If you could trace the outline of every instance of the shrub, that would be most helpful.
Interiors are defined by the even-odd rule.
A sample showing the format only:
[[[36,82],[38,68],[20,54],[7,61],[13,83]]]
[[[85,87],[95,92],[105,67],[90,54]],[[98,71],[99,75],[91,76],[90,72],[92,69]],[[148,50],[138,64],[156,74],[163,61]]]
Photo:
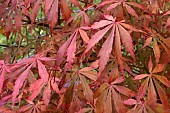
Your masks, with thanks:
[[[0,7],[1,7],[0,14],[0,59],[0,112],[5,113],[25,112],[36,113],[46,112],[90,113],[170,113],[169,103],[170,99],[170,39],[170,4],[169,0],[82,0],[1,0]]]

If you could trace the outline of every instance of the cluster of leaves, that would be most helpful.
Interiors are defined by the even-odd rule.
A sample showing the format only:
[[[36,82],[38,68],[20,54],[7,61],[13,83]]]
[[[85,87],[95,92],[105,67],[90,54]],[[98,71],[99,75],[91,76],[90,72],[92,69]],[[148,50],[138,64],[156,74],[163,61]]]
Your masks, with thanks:
[[[24,112],[33,113],[49,112],[74,113],[152,113],[170,113],[170,22],[170,0],[77,0],[0,0],[0,39],[0,59],[0,112],[5,113],[20,113]]]

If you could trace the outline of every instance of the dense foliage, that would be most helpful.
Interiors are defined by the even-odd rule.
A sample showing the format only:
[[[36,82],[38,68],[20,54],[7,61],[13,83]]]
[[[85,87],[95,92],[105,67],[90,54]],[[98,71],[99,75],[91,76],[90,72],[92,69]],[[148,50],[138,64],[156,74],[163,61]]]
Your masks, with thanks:
[[[0,0],[0,91],[0,113],[18,113],[22,112],[31,113],[51,112],[58,113],[136,113],[170,113],[170,0]]]

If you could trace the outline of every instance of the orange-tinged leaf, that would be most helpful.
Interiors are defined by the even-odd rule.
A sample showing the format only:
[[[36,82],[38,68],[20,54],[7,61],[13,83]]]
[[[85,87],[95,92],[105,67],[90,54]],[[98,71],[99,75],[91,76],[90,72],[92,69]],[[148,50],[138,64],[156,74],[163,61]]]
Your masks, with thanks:
[[[150,38],[147,38],[145,43],[142,47],[141,49],[144,48],[150,44],[153,38],[152,37],[148,37]]]
[[[94,34],[90,40],[89,41],[87,47],[85,51],[85,53],[89,51],[98,41],[102,39],[102,38],[112,26],[113,25],[110,25],[108,26],[102,30],[101,30]]]
[[[47,82],[48,80],[49,75],[44,65],[38,60],[37,59],[38,68],[39,76],[42,77],[40,78],[44,80],[44,82]]]
[[[170,16],[167,20],[165,27],[166,27],[170,26]]]
[[[164,76],[153,74],[154,77],[161,82],[168,87],[170,87],[170,81]]]
[[[68,20],[71,16],[71,11],[69,6],[66,0],[61,0],[60,2],[61,6],[61,10],[62,16],[64,19],[64,20]]]
[[[141,9],[145,9],[145,7],[141,4],[134,2],[126,2],[126,4],[131,5],[137,7]]]
[[[156,93],[152,79],[150,79],[149,87],[148,88],[148,93],[147,98],[146,102],[147,100],[147,105],[149,105],[154,111],[155,109],[155,108],[157,101],[157,97]]]
[[[120,25],[118,25],[119,32],[120,34],[121,40],[123,44],[127,50],[131,55],[135,62],[136,60],[135,59],[133,45],[132,39],[129,33]]]
[[[72,101],[73,97],[74,90],[74,86],[76,78],[75,76],[73,79],[74,80],[72,80],[70,85],[67,89],[64,95],[64,98],[62,102],[62,108],[64,111],[69,108],[70,105]]]
[[[100,113],[106,112],[103,110],[105,110],[106,104],[107,94],[109,89],[106,89],[103,93],[102,91],[98,98],[95,105],[96,107],[95,108],[95,112]]]
[[[104,83],[95,91],[94,96],[94,98],[96,98],[100,96],[106,89],[107,87],[108,89],[109,85],[108,83]]]
[[[74,32],[70,37],[59,49],[57,53],[56,59],[57,65],[58,68],[61,64],[63,60],[64,55],[66,51],[66,50],[71,42],[74,36]]]
[[[121,71],[124,76],[124,72],[122,59],[121,48],[121,44],[119,31],[117,26],[116,27],[115,43],[115,46],[114,44],[115,48],[115,53],[114,51],[116,59],[118,63],[120,66]]]
[[[136,17],[138,17],[138,16],[135,11],[132,7],[126,4],[123,5],[125,6],[127,11],[128,11],[128,13]]]
[[[137,94],[133,91],[123,86],[113,85],[114,88],[119,92],[124,95],[128,97],[132,97],[136,95]]]
[[[19,93],[19,90],[22,86],[31,68],[34,63],[33,63],[28,67],[27,68],[20,76],[19,76],[15,82],[14,90],[12,94],[12,103],[14,106],[15,100],[16,98]]]
[[[50,84],[48,84],[48,85],[45,89],[43,93],[43,98],[42,98],[44,101],[44,103],[47,107],[50,101],[51,93],[51,91]]]
[[[68,66],[70,69],[73,62],[75,57],[76,47],[76,42],[77,32],[73,33],[74,35],[72,40],[67,50],[67,58]]]
[[[155,68],[153,69],[152,73],[158,73],[164,70],[165,66],[165,64],[157,64]]]
[[[80,35],[85,43],[88,43],[89,39],[89,38],[86,32],[80,28],[79,31]]]
[[[166,93],[158,83],[155,79],[153,79],[156,86],[157,91],[161,101],[164,107],[164,108],[169,109],[168,97]]]
[[[108,37],[102,46],[102,48],[101,48],[99,53],[98,56],[99,58],[100,56],[99,61],[99,77],[100,75],[104,69],[109,59],[111,51],[112,51],[113,42],[114,34],[115,26],[113,26],[113,29]]]
[[[112,84],[118,84],[123,82],[124,80],[124,78],[122,77],[120,77],[118,78],[111,83]],[[118,70],[113,70],[116,71]],[[115,75],[114,74],[114,76],[115,76]]]
[[[91,67],[86,67],[84,68],[80,70],[79,69],[79,73],[94,81],[98,80],[97,79],[97,73],[96,71],[95,73]]]
[[[126,113],[127,112],[127,108],[125,107],[121,98],[120,95],[119,96],[113,88],[112,89],[112,96],[114,100],[114,104],[115,108],[118,113]]]
[[[156,60],[156,63],[159,63],[160,55],[160,49],[155,38],[153,38],[153,49]]]
[[[93,104],[93,93],[86,81],[85,77],[81,75],[79,75],[82,85],[84,90],[83,91],[86,98],[90,103],[92,106]]]
[[[98,8],[103,6],[107,4],[109,4],[115,1],[116,0],[106,0],[102,2],[96,7]]]
[[[106,105],[105,109],[105,113],[112,113],[112,101],[111,88],[108,92],[106,100],[106,102],[105,107]]]
[[[149,64],[148,62],[149,73],[152,73],[153,65],[152,61],[152,57],[150,55]]]
[[[139,80],[149,76],[148,74],[142,74],[135,76],[134,80],[135,78],[135,80]]]
[[[146,93],[146,91],[148,87],[148,85],[149,77],[145,79],[141,85],[137,94],[137,99],[139,99],[143,98],[143,97]]]
[[[136,28],[128,24],[122,22],[122,23],[119,24],[121,25],[125,28],[130,30],[131,31],[139,32],[143,32],[143,31]]]
[[[117,3],[112,4],[106,9],[109,10],[114,9],[116,7],[121,3],[119,2]]]

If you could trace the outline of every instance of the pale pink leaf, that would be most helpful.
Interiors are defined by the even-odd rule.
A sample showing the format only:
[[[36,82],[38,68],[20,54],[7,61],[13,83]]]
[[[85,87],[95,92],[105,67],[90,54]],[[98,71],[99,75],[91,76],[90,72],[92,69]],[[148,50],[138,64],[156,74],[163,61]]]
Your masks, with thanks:
[[[129,100],[125,100],[124,103],[124,104],[129,105],[133,105],[137,104],[137,101],[133,99],[127,99]]]
[[[101,20],[98,22],[94,22],[94,23],[91,27],[91,28],[96,29],[98,29],[111,24],[114,22],[106,20]]]
[[[135,80],[139,80],[149,76],[148,74],[142,74],[135,76]]]

